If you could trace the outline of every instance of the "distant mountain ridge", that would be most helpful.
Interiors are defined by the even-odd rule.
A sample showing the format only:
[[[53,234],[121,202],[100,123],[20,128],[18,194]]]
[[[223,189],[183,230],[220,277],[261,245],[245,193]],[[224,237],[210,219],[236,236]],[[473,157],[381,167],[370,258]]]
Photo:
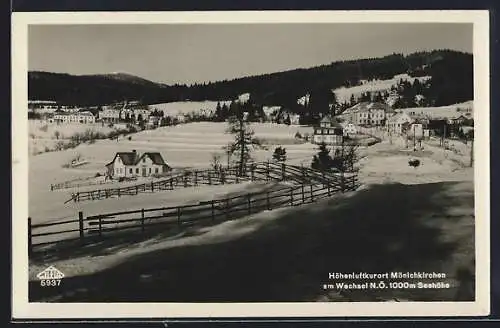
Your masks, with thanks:
[[[213,101],[233,99],[244,93],[250,93],[253,101],[265,105],[294,105],[298,99],[313,90],[320,89],[332,89],[357,85],[361,80],[380,79],[390,79],[399,74],[408,74],[412,76],[432,76],[433,92],[436,105],[446,105],[473,99],[473,62],[471,54],[448,50],[437,50],[429,52],[419,52],[408,55],[394,54],[383,57],[334,62],[330,64],[309,68],[304,68],[208,83],[199,83],[192,85],[168,85],[151,81],[126,73],[113,73],[77,76],[68,74],[33,71],[28,72],[28,92],[30,100],[54,100],[62,103],[80,105],[94,105],[126,100],[138,100],[148,104],[192,100],[197,101],[209,100]]]

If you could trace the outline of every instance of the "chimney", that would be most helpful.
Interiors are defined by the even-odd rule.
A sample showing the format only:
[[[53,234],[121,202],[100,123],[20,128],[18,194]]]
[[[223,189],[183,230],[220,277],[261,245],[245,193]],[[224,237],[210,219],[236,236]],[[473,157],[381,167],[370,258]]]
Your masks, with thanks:
[[[134,149],[131,151],[134,153],[136,153],[136,150]]]

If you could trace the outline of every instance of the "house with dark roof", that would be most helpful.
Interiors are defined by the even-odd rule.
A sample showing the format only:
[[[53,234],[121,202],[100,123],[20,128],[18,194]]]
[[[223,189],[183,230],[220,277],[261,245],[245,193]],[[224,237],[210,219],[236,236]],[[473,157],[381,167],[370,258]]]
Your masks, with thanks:
[[[318,126],[314,127],[313,143],[318,144],[322,143],[331,144],[337,145],[342,144],[343,139],[344,129],[342,125],[338,121],[335,117],[329,115],[322,118]]]
[[[135,177],[139,176],[146,177],[151,175],[164,173],[170,170],[170,168],[165,162],[162,156],[159,152],[146,152],[141,155],[134,150],[130,152],[120,152],[116,153],[112,161],[106,165],[107,172],[108,176],[115,177]]]

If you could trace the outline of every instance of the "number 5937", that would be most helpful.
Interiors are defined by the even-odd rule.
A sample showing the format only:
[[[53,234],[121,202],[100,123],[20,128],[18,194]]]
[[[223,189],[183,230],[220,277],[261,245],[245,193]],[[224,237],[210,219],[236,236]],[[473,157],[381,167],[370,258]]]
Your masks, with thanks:
[[[59,286],[61,282],[61,279],[49,279],[47,280],[42,280],[40,281],[40,285],[43,287],[52,287]]]

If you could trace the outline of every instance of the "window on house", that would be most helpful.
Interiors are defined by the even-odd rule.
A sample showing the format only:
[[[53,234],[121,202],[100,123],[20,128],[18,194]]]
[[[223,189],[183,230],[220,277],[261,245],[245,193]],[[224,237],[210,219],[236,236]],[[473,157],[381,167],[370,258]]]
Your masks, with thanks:
[[[136,174],[139,174],[139,168],[136,168]]]
[[[151,174],[152,170],[153,169],[149,168],[149,174]]]
[[[159,169],[157,168],[155,168],[155,173],[159,173]]]
[[[146,158],[144,157],[142,161],[144,164],[146,162]]]
[[[133,169],[131,167],[129,170],[130,175],[131,174],[133,173]]]

